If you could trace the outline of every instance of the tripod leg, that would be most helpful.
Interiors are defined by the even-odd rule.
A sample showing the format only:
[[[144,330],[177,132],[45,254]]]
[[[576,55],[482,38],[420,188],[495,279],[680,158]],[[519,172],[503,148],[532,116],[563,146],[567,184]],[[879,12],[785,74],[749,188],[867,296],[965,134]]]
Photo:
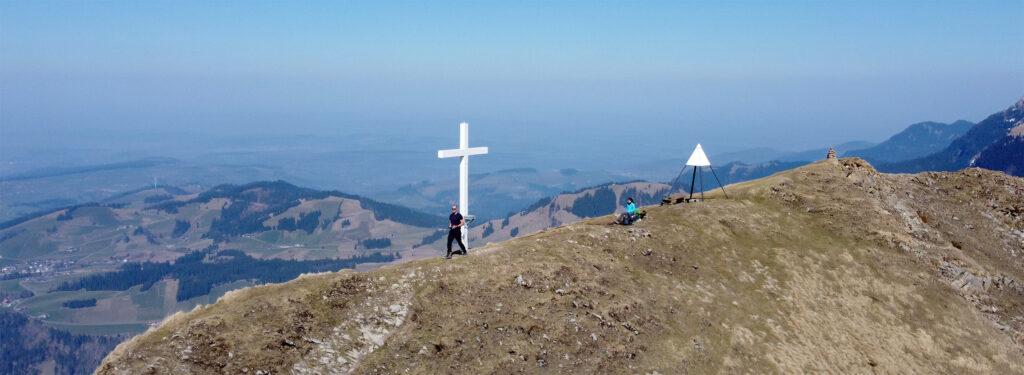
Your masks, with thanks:
[[[716,173],[714,172],[713,167],[709,166],[716,180],[716,182],[718,182],[722,191],[725,196],[726,199],[728,199],[728,196],[725,190],[724,191],[724,187],[718,178]]]
[[[703,175],[703,171],[701,168],[700,175],[700,180],[701,188],[700,193],[701,197],[701,201],[704,201],[704,194]]]
[[[693,176],[691,179],[691,185],[690,190],[689,199],[692,199],[693,197],[693,191],[696,175],[696,166],[694,166],[693,172]]]

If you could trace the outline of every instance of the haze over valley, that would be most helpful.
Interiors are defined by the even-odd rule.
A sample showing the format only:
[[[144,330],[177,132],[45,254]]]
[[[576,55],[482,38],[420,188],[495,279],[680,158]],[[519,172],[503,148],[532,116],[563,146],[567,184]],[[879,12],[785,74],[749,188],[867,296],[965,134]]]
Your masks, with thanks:
[[[1024,220],[1024,49],[1024,33],[1014,31],[1024,7],[1018,0],[957,3],[882,2],[576,3],[465,2],[460,3],[31,2],[0,2],[0,364],[0,374],[259,373],[803,373],[1024,373]],[[445,260],[452,204],[468,219],[469,255]],[[438,153],[468,147],[468,202],[460,202],[460,162]],[[712,165],[698,170],[686,164],[698,143]],[[647,216],[618,226],[630,198]],[[468,145],[460,148],[460,122],[468,123]]]

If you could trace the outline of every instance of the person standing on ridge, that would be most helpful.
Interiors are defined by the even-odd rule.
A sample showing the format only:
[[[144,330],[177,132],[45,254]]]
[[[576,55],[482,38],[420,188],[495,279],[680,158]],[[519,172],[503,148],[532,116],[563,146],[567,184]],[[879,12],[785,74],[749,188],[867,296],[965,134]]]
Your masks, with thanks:
[[[467,252],[466,248],[462,240],[461,228],[466,224],[463,216],[459,213],[456,205],[452,205],[452,214],[449,217],[449,231],[447,245],[447,253],[444,259],[451,259],[452,255],[452,243],[453,239],[457,241],[461,249],[461,255],[466,256]]]

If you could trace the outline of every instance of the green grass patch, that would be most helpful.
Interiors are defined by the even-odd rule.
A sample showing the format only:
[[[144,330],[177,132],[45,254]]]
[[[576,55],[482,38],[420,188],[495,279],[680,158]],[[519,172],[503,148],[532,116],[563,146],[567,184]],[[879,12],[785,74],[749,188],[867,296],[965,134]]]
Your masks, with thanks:
[[[0,281],[0,292],[11,294],[17,294],[28,289],[23,288],[19,282],[23,279],[15,279],[13,280],[4,280]]]
[[[216,302],[216,300],[228,292],[234,290],[255,285],[255,283],[248,281],[236,281],[212,288],[209,294],[192,298],[186,301],[189,304],[193,306],[201,304],[205,305],[208,304],[212,304]]]
[[[88,221],[89,225],[110,226],[116,226],[119,222],[115,216],[111,208],[107,207],[81,207],[73,211],[73,216],[77,218],[87,218],[91,221]]]
[[[128,291],[129,294],[133,303],[141,307],[158,307],[162,308],[164,302],[166,286],[168,282],[167,279],[156,283],[149,289],[145,291],[142,291],[142,286],[138,285],[131,287]]]
[[[274,244],[281,240],[283,236],[283,232],[274,230],[275,231],[268,231],[260,234],[257,238],[263,241]]]
[[[46,313],[55,316],[64,308],[63,303],[75,300],[87,299],[94,298],[98,300],[114,296],[118,292],[104,291],[80,291],[76,292],[55,292],[43,294],[39,294],[22,302],[21,306],[27,308],[26,312],[32,315],[37,315],[42,313]]]

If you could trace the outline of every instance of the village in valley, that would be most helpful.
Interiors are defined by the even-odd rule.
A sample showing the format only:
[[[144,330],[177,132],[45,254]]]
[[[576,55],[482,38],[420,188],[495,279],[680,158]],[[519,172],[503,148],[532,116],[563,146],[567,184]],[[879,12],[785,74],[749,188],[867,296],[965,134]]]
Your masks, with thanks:
[[[691,374],[908,373],[1024,375],[1024,48],[1024,34],[1014,29],[1024,11],[1021,0],[921,3],[891,2],[465,2],[64,2],[42,1],[0,2],[0,375],[5,374]]]

